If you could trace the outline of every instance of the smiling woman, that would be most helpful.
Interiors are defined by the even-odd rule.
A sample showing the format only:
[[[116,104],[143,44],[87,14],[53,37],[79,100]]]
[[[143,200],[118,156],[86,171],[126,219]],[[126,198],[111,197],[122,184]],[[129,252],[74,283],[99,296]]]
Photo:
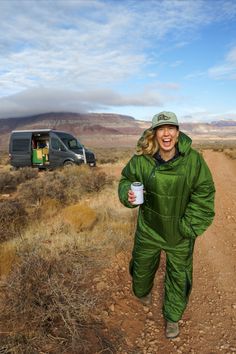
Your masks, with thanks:
[[[163,160],[167,161],[171,159],[175,156],[176,152],[176,144],[178,140],[179,135],[179,131],[177,118],[175,114],[171,112],[165,112],[165,114],[160,114],[156,116],[154,116],[153,121],[153,130],[155,127],[156,131],[156,138],[159,145],[159,153]],[[167,122],[164,125],[163,122]]]
[[[181,318],[187,305],[192,286],[192,275],[193,267],[192,262],[194,245],[196,237],[202,234],[213,221],[214,213],[214,199],[215,189],[211,174],[202,156],[196,151],[191,148],[191,139],[179,130],[179,125],[176,115],[171,112],[161,112],[153,117],[151,129],[146,130],[138,142],[138,155],[134,155],[122,171],[122,175],[119,185],[119,194],[120,200],[126,207],[133,208],[137,206],[135,194],[131,189],[132,182],[141,182],[145,190],[144,202],[140,205],[132,257],[130,264],[130,272],[133,283],[133,291],[143,304],[150,305],[152,298],[151,292],[153,287],[155,275],[159,265],[160,257],[162,250],[166,253],[165,296],[163,307],[163,314],[166,321],[166,338],[173,338],[179,335],[178,322]]]

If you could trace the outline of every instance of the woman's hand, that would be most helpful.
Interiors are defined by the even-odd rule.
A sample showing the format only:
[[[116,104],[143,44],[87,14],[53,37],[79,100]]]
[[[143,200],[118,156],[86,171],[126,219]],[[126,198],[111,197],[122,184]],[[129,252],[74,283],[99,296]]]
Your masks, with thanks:
[[[129,190],[128,193],[128,201],[132,204],[135,202],[136,198],[135,193],[131,190]]]

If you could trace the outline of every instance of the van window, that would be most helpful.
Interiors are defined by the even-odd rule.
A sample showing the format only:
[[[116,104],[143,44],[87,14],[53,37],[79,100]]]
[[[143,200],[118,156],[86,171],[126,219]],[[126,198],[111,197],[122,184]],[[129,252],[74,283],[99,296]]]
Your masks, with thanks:
[[[72,139],[68,141],[68,146],[69,144],[70,149],[77,148],[78,146],[77,140],[76,139]]]
[[[52,149],[60,151],[66,151],[66,150],[62,144],[61,144],[59,140],[55,138],[51,138],[51,145]]]
[[[72,135],[61,132],[56,132],[56,133],[66,146],[68,148],[71,150],[75,151],[80,149],[83,148],[83,147],[79,141],[79,140],[74,138]]]
[[[13,139],[12,144],[12,151],[15,152],[29,152],[29,139]]]

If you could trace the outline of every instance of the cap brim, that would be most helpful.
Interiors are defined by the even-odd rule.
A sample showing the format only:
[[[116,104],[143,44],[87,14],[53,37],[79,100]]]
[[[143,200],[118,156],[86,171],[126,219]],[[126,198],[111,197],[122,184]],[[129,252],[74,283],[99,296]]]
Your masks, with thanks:
[[[162,122],[160,123],[155,125],[150,128],[153,129],[154,129],[161,126],[166,125],[171,125],[179,127],[179,124],[175,123],[171,122],[173,123]]]

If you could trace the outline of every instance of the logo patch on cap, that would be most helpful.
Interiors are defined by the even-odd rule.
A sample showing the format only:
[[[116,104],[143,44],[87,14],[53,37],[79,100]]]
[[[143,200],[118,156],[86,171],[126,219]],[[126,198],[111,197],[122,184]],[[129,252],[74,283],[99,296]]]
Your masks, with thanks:
[[[158,117],[158,121],[164,120],[168,120],[172,118],[170,117],[169,117],[163,114],[160,114]]]

